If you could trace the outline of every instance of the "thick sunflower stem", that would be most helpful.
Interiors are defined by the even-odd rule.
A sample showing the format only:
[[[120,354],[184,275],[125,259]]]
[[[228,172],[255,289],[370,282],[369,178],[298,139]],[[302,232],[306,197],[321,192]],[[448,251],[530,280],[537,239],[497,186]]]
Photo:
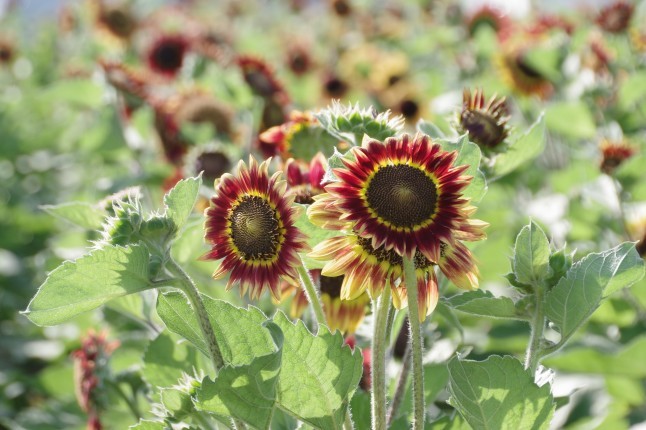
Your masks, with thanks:
[[[403,400],[408,382],[408,378],[411,367],[411,354],[412,350],[410,340],[407,344],[402,361],[402,367],[390,408],[388,414],[388,426],[391,426],[398,412],[400,406]]]
[[[382,294],[377,300],[373,301],[373,311],[375,316],[372,342],[371,359],[371,396],[372,430],[385,430],[387,427],[386,414],[387,401],[386,396],[386,351],[387,347],[386,338],[386,331],[391,295],[390,287],[387,283]]]
[[[543,297],[544,291],[542,286],[535,286],[535,297],[536,301],[533,320],[531,322],[531,334],[529,343],[526,351],[525,364],[524,366],[526,370],[530,370],[531,374],[535,375],[540,359],[543,353],[541,344],[545,327],[545,317],[543,305]]]
[[[318,329],[318,324],[326,324],[326,318],[321,303],[320,297],[311,277],[303,264],[298,267],[298,270],[302,285],[306,293],[309,302],[315,314],[315,329]]]
[[[422,361],[423,342],[418,305],[418,300],[417,281],[415,271],[414,258],[403,257],[404,280],[406,287],[408,302],[409,322],[412,350],[413,390],[413,410],[414,416],[412,429],[416,430],[420,430],[424,428],[425,407],[424,402],[424,389],[423,385],[424,379]]]
[[[204,339],[207,344],[215,370],[218,371],[225,365],[213,330],[211,322],[203,302],[202,301],[198,290],[192,279],[175,261],[171,259],[168,264],[171,272],[180,278],[181,284],[180,288],[186,295],[197,314],[198,320]]]

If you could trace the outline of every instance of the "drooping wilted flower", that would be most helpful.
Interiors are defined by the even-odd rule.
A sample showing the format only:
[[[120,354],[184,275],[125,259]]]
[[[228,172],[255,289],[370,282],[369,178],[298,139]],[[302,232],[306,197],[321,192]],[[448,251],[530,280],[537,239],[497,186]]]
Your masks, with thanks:
[[[152,41],[146,54],[147,63],[150,69],[162,76],[169,78],[174,78],[183,66],[185,56],[188,51],[190,44],[189,39],[180,33],[175,34],[162,34]]]
[[[600,143],[600,148],[602,155],[602,159],[600,165],[600,170],[608,175],[612,175],[619,166],[625,161],[635,155],[636,149],[630,145],[625,141],[620,141],[618,142],[605,139]]]
[[[251,156],[248,167],[242,160],[238,166],[238,175],[224,174],[215,188],[216,195],[211,199],[211,205],[205,212],[205,239],[213,248],[201,258],[208,260],[222,260],[218,269],[214,272],[213,277],[217,279],[230,274],[227,290],[239,283],[243,295],[248,289],[250,298],[257,298],[265,289],[269,289],[272,295],[277,300],[281,299],[279,286],[281,278],[291,283],[297,283],[298,275],[296,267],[301,263],[297,253],[306,250],[305,236],[294,226],[296,212],[292,207],[293,197],[285,195],[286,183],[279,181],[280,173],[268,176],[268,160],[259,165]]]
[[[119,345],[118,341],[107,341],[105,332],[97,334],[91,330],[83,340],[81,348],[71,353],[74,361],[74,384],[77,401],[82,410],[88,414],[87,430],[99,430],[103,428],[100,418],[100,412],[105,406],[104,381],[109,374],[108,361],[111,354]]]
[[[507,125],[508,115],[504,97],[500,98],[495,95],[486,101],[483,90],[477,89],[472,94],[469,89],[465,89],[463,93],[463,105],[457,121],[458,128],[460,132],[469,134],[469,139],[483,148],[492,149],[502,143],[509,133]]]
[[[620,0],[608,5],[600,11],[596,19],[596,23],[605,31],[612,33],[620,33],[626,31],[630,23],[634,10],[634,5],[624,0]]]

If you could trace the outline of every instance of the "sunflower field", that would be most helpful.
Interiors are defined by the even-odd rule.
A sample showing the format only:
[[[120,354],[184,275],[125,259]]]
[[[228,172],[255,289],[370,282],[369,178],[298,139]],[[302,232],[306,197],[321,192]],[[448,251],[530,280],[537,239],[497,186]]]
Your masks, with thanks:
[[[646,0],[577,1],[337,0],[84,0],[47,2],[0,0],[0,430],[100,429],[169,430],[259,429],[288,430],[646,429]]]

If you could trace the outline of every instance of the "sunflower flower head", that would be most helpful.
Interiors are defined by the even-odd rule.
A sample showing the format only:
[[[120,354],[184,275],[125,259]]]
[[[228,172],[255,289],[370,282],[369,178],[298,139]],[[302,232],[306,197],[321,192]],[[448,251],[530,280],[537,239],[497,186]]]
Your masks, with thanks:
[[[284,160],[293,155],[290,153],[292,141],[296,139],[298,134],[307,130],[307,128],[319,125],[317,120],[310,112],[292,111],[288,121],[280,125],[271,127],[263,132],[259,135],[259,144],[262,150],[267,156],[280,155]]]
[[[601,9],[596,19],[597,25],[605,31],[611,33],[621,33],[626,31],[629,26],[635,7],[632,3],[624,0],[619,0]]]
[[[174,78],[182,68],[186,54],[190,46],[190,39],[180,33],[175,34],[162,34],[155,38],[150,45],[146,54],[146,58],[149,68],[156,73],[167,78]]]
[[[11,64],[15,57],[15,49],[13,44],[7,39],[0,38],[0,66],[5,66]]]
[[[500,98],[495,95],[486,101],[483,91],[476,89],[472,95],[471,90],[465,89],[463,95],[463,104],[462,109],[457,119],[458,130],[463,133],[469,133],[469,139],[479,145],[481,148],[490,149],[494,148],[501,144],[509,134],[507,123],[508,119],[508,113],[504,97]]]
[[[496,59],[497,65],[503,79],[511,89],[518,93],[528,96],[533,95],[537,96],[542,99],[547,99],[553,93],[553,86],[549,79],[533,66],[527,59],[527,48],[516,45],[508,48]]]
[[[467,17],[466,22],[466,27],[470,35],[473,36],[478,32],[481,27],[489,27],[498,35],[499,39],[504,40],[508,35],[509,37],[512,27],[512,22],[506,14],[500,10],[490,5],[486,4],[480,7]]]
[[[611,175],[614,173],[617,168],[636,153],[636,149],[625,141],[616,142],[611,140],[605,139],[601,142],[600,147],[602,158],[600,165],[600,170],[604,173]]]
[[[308,166],[303,167],[303,163],[293,159],[289,159],[286,163],[286,169],[288,188],[288,193],[293,194],[296,203],[305,204],[310,204],[314,202],[313,197],[324,192],[322,184],[327,168],[327,161],[324,155],[319,152],[311,161]]]
[[[268,160],[259,165],[252,156],[248,165],[241,161],[238,166],[238,175],[225,174],[216,185],[210,207],[205,212],[205,239],[213,248],[201,258],[205,260],[222,260],[213,277],[217,279],[229,274],[228,289],[239,283],[241,295],[249,291],[250,298],[257,298],[265,289],[269,289],[275,299],[280,300],[280,279],[297,284],[298,275],[296,267],[301,262],[297,254],[307,249],[304,236],[294,225],[296,214],[292,207],[293,197],[285,195],[286,183],[279,180],[280,172],[268,177]]]
[[[339,330],[345,334],[351,334],[355,332],[365,317],[366,310],[370,302],[369,296],[365,293],[352,300],[342,300],[340,296],[344,276],[330,277],[317,273],[320,287],[322,305],[328,326],[332,331]]]
[[[95,20],[97,28],[105,34],[116,40],[122,41],[126,41],[131,38],[138,26],[138,21],[128,2],[107,2],[99,0],[95,0]]]
[[[267,98],[287,99],[289,98],[281,82],[279,82],[272,68],[264,61],[258,58],[252,56],[242,55],[237,58],[236,62],[242,73],[244,79],[254,94]]]
[[[453,166],[457,153],[444,151],[426,135],[403,135],[383,142],[372,140],[352,149],[353,159],[343,159],[344,167],[333,169],[338,181],[325,185],[326,193],[314,197],[315,201],[308,209],[308,215],[313,223],[326,228],[344,231],[344,235],[328,239],[316,246],[309,256],[327,262],[321,274],[328,276],[346,275],[340,296],[351,300],[367,289],[373,297],[379,296],[388,282],[393,290],[393,303],[400,307],[406,305],[406,290],[395,286],[403,271],[402,256],[414,259],[421,317],[427,315],[437,304],[437,283],[433,267],[437,266],[460,287],[470,289],[477,288],[477,270],[471,254],[460,242],[484,239],[486,223],[470,218],[476,209],[461,194],[472,178],[463,174],[467,166]]]

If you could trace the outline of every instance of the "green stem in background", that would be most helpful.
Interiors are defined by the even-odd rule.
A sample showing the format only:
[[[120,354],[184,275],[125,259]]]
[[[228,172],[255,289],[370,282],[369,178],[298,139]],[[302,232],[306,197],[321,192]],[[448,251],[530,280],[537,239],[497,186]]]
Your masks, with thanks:
[[[386,336],[385,341],[386,345],[391,345],[392,330],[396,314],[396,310],[392,301],[391,299],[388,311],[386,326],[385,333],[386,331]]]
[[[386,415],[386,356],[387,343],[386,342],[386,329],[388,318],[388,312],[391,300],[391,291],[389,283],[387,282],[383,292],[379,298],[373,301],[374,325],[373,332],[371,356],[371,396],[372,430],[384,430],[387,428]]]
[[[168,269],[176,276],[180,278],[181,282],[180,289],[185,293],[189,300],[198,317],[198,321],[204,338],[207,344],[215,370],[217,371],[225,365],[214,333],[210,319],[203,303],[196,285],[190,277],[173,259],[168,260]]]
[[[348,405],[348,409],[345,416],[345,419],[343,427],[344,430],[354,430],[354,422],[353,424],[350,408]]]
[[[408,302],[409,322],[412,347],[413,392],[413,430],[420,430],[424,428],[425,407],[424,402],[424,379],[422,361],[423,341],[419,314],[418,299],[417,282],[414,263],[414,258],[409,258],[405,256],[403,258],[404,280],[406,287]]]
[[[125,393],[121,387],[117,382],[106,379],[104,381],[108,387],[110,387],[116,394],[122,398],[137,421],[141,419],[142,415],[138,407],[136,398],[136,394],[133,393],[133,396],[131,397],[125,394]]]
[[[308,300],[312,307],[315,315],[315,329],[318,329],[318,324],[326,324],[326,319],[323,310],[318,292],[313,283],[312,279],[304,265],[303,264],[298,267],[298,271],[301,279],[301,283],[306,293]]]
[[[409,338],[402,361],[402,367],[393,398],[388,414],[388,426],[391,426],[398,412],[398,410],[403,400],[406,390],[407,384],[412,362],[411,361],[411,356],[412,348],[410,339]]]
[[[540,285],[535,285],[534,287],[536,303],[535,302],[534,316],[531,322],[531,334],[529,343],[527,348],[525,360],[525,369],[530,370],[531,374],[534,375],[538,366],[540,360],[543,355],[542,346],[543,335],[546,321],[543,304],[544,300],[544,288]]]

